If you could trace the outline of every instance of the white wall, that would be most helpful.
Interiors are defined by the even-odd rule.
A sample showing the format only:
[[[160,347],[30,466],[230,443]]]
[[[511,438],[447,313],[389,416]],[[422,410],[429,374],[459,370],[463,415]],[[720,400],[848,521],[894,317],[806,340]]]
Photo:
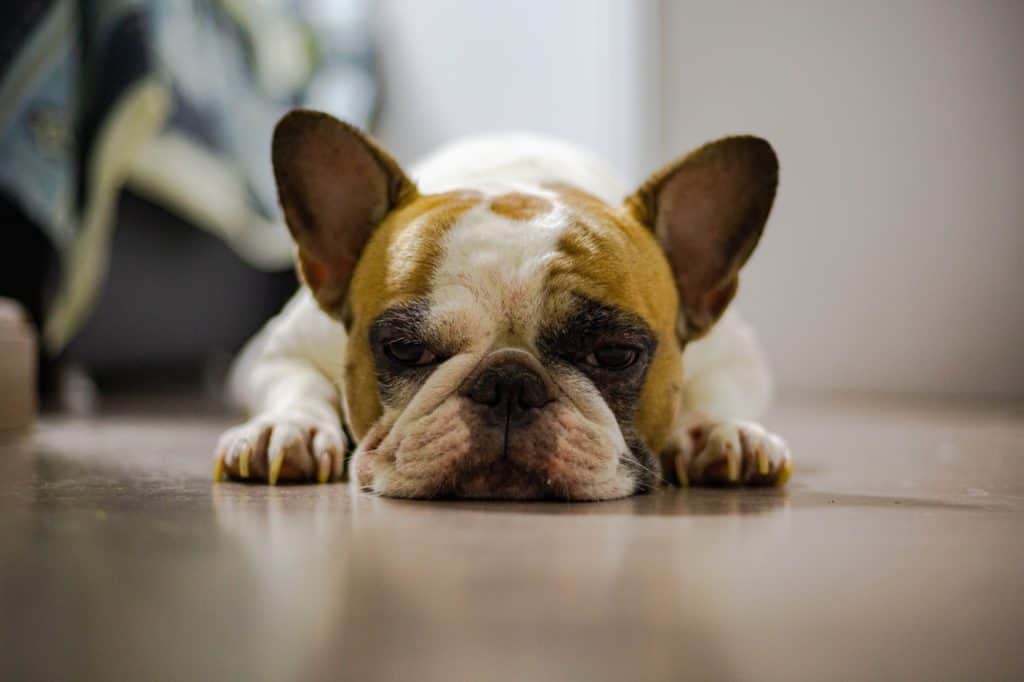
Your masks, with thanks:
[[[529,130],[555,134],[591,148],[617,163],[628,176],[640,178],[657,155],[660,129],[651,123],[659,108],[649,106],[657,93],[657,2],[646,0],[380,0],[378,22],[384,82],[383,114],[377,134],[401,161],[409,162],[441,143],[474,132],[502,130]]]
[[[740,306],[760,328],[785,387],[863,389],[1000,396],[1024,396],[1024,2],[677,2],[666,0],[663,8],[665,156],[733,131],[753,131],[774,142],[782,164],[780,196],[764,238],[741,285]]]
[[[1024,3],[905,1],[752,3],[679,0],[382,0],[379,8],[385,85],[380,137],[406,163],[443,141],[480,130],[526,128],[562,135],[607,155],[634,181],[667,159],[713,137],[742,130],[763,134],[776,145],[783,164],[779,203],[744,278],[738,303],[760,329],[784,388],[836,388],[1001,396],[1024,396]]]

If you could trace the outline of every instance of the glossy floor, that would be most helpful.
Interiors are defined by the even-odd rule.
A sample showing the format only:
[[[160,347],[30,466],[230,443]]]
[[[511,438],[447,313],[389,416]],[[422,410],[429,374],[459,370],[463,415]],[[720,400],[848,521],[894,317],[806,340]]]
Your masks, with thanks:
[[[354,495],[343,485],[275,488],[210,481],[209,450],[227,418],[178,416],[157,409],[82,421],[47,419],[30,439],[0,446],[0,679],[408,679],[524,680],[545,679],[1024,679],[1024,412],[1018,407],[934,406],[861,400],[784,404],[769,422],[791,441],[798,467],[787,491],[666,490],[654,495],[601,504],[407,503]]]

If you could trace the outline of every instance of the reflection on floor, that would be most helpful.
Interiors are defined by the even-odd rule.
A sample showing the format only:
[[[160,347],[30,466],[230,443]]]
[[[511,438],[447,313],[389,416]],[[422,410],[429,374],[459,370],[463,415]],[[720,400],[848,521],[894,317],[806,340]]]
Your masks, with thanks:
[[[768,420],[793,446],[798,468],[787,491],[665,490],[654,495],[601,504],[422,503],[376,499],[352,493],[345,485],[276,488],[210,482],[209,451],[228,417],[191,417],[188,410],[131,410],[87,421],[45,419],[32,438],[0,445],[0,678],[5,679],[578,679],[1024,679],[1019,639],[1024,609],[1024,412],[1019,406],[925,405],[861,400],[787,402]]]

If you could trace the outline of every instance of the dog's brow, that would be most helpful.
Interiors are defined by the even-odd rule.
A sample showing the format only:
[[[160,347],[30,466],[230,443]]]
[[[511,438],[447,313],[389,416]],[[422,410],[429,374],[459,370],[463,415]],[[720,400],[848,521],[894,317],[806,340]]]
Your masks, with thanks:
[[[421,330],[425,323],[428,309],[428,302],[424,299],[413,299],[396,305],[386,309],[377,316],[370,325],[370,342],[377,340],[380,335],[389,331]]]
[[[647,324],[639,315],[615,306],[600,302],[580,294],[573,294],[572,311],[560,326],[564,333],[571,334],[578,337],[595,338],[601,336],[620,336],[644,345],[655,342],[655,335]]]

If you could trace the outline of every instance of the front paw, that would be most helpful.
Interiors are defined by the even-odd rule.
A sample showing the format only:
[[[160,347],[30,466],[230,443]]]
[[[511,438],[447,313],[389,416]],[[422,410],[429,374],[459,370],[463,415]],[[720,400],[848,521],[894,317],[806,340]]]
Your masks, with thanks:
[[[321,420],[300,414],[274,416],[261,416],[228,430],[221,436],[215,451],[214,480],[222,480],[225,476],[238,480],[264,481],[273,486],[279,481],[303,482],[310,481],[324,482],[340,480],[343,472],[346,440],[339,423]]]
[[[755,423],[727,420],[703,420],[685,429],[668,455],[670,470],[674,470],[680,485],[726,485],[783,486],[792,473],[791,455],[787,445],[781,438]]]

